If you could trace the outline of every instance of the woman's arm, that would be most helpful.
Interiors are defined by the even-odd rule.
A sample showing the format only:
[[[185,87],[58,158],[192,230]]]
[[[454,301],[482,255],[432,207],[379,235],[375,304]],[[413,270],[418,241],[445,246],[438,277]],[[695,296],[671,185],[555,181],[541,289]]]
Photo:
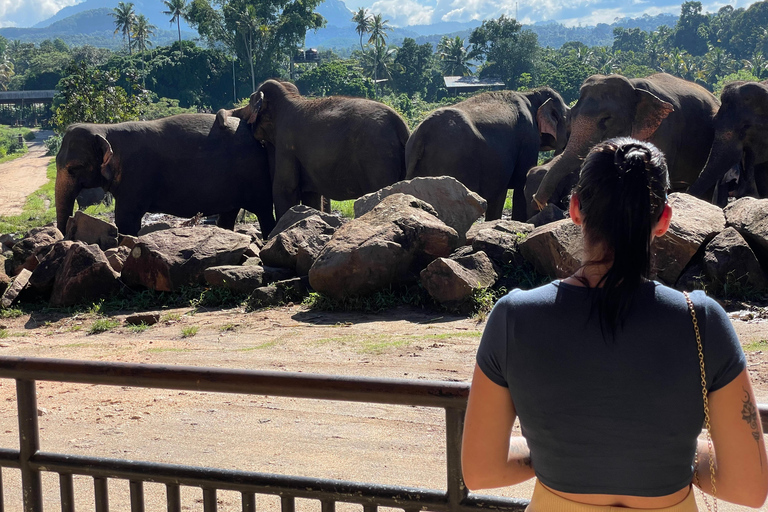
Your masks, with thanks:
[[[712,442],[714,446],[716,469],[715,475],[716,497],[734,503],[757,508],[762,506],[768,494],[768,462],[759,413],[746,368],[732,381],[722,388],[709,394],[709,401]],[[698,487],[711,495],[709,455],[706,441],[699,441]]]
[[[464,480],[470,490],[493,488],[512,485],[534,477],[534,473],[527,444],[523,437],[510,439],[511,432],[516,416],[515,408],[508,389],[492,382],[476,364],[465,419],[462,447],[462,465]]]

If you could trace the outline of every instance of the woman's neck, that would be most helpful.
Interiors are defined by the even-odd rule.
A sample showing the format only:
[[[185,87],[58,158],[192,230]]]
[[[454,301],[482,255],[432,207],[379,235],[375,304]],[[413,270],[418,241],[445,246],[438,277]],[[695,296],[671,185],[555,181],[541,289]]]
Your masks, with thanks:
[[[586,286],[592,288],[602,286],[602,279],[612,266],[612,255],[601,247],[594,247],[590,246],[585,243],[584,251],[584,255],[582,259],[582,265],[569,277],[563,280],[566,284],[571,284],[579,286]]]

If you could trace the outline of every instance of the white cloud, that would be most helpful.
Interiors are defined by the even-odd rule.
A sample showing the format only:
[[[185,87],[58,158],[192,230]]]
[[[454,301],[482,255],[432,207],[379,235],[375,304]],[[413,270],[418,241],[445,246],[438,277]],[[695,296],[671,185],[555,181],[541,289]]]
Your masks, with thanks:
[[[17,26],[24,27],[31,26],[38,22],[50,17],[63,8],[67,6],[79,3],[82,0],[0,0],[0,26]]]
[[[377,0],[370,6],[370,10],[375,13],[382,13],[394,26],[419,25],[424,25],[432,23],[435,9],[427,5],[422,5],[414,0]]]

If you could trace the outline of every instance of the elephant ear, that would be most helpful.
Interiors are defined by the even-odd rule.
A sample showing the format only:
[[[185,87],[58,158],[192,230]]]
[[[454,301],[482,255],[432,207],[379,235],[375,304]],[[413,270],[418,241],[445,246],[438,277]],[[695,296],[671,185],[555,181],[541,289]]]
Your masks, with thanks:
[[[232,114],[231,112],[225,109],[220,109],[216,114],[215,124],[219,126],[220,130],[226,128],[227,124],[227,120]]]
[[[674,111],[674,107],[668,102],[662,100],[653,94],[642,89],[635,89],[635,94],[637,99],[634,120],[632,126],[631,136],[636,139],[643,141],[650,139],[660,125],[669,114]]]
[[[557,141],[557,135],[559,119],[556,102],[551,98],[549,98],[538,108],[536,117],[540,135],[549,134]]]
[[[257,91],[252,94],[250,98],[249,106],[250,110],[250,114],[247,122],[250,124],[254,124],[256,121],[260,112],[264,106],[265,102],[264,100],[265,98],[263,91]]]
[[[96,137],[103,153],[103,158],[100,170],[102,175],[110,182],[114,179],[114,171],[109,164],[114,154],[111,146],[105,137],[99,134]]]

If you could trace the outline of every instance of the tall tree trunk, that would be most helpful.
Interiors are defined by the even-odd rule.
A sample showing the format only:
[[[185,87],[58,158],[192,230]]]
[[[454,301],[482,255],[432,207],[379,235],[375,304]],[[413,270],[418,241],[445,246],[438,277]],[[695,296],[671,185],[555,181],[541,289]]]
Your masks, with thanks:
[[[183,52],[181,39],[180,30],[180,17],[181,16],[177,17],[177,24],[179,40],[180,54],[180,55],[183,59]]]
[[[255,79],[255,71],[253,63],[253,54],[251,45],[252,41],[249,43],[248,39],[244,33],[242,33],[243,38],[247,56],[250,64],[251,75],[252,85],[252,92],[256,92]]]

